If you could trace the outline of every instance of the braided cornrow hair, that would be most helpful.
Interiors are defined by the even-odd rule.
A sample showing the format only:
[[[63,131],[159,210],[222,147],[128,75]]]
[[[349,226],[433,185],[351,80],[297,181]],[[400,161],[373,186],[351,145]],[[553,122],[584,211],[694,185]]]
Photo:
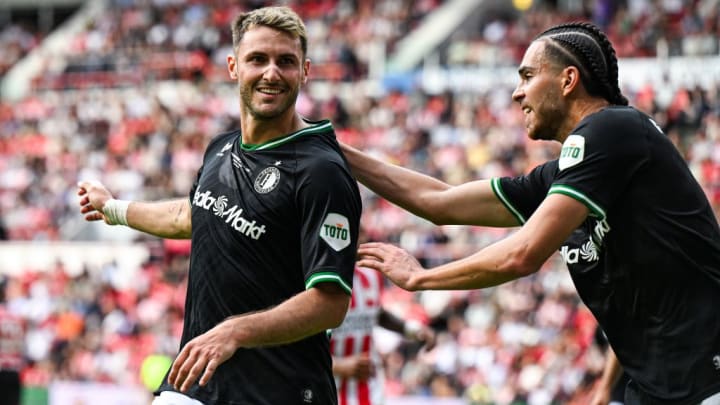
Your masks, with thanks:
[[[613,47],[606,35],[593,24],[586,22],[573,22],[555,26],[538,35],[534,40],[545,39],[547,44],[545,48],[546,56],[566,66],[574,66],[579,69],[582,83],[590,95],[602,97],[612,104],[617,105],[628,105],[628,99],[623,96],[619,87],[617,58]]]

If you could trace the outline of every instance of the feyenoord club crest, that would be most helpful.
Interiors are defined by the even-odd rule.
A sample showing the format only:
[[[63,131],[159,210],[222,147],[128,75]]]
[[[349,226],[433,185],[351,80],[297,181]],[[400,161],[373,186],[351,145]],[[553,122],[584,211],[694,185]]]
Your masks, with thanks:
[[[275,189],[279,182],[280,178],[280,171],[276,167],[272,166],[261,171],[255,180],[254,185],[255,191],[261,194],[266,194]]]

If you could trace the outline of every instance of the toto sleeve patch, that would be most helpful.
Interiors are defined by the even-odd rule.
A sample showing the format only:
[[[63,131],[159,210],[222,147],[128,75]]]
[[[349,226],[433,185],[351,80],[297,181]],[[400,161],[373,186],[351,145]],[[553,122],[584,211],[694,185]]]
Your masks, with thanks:
[[[326,217],[320,229],[320,237],[334,249],[334,250],[339,251],[349,246],[351,242],[350,231],[350,225],[348,220],[345,216],[335,213],[329,213]]]
[[[563,144],[560,154],[559,165],[559,169],[562,170],[573,166],[583,161],[584,157],[585,143],[585,138],[580,135],[569,135]]]

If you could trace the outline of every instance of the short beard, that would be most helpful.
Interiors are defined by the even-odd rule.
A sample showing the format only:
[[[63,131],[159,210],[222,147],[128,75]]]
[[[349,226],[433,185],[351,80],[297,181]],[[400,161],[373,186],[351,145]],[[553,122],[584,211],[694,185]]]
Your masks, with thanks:
[[[566,109],[557,102],[550,102],[559,98],[549,95],[538,104],[543,105],[543,108],[534,110],[537,118],[535,128],[533,132],[529,133],[529,137],[534,140],[557,140],[561,134],[559,133],[561,126],[566,119]]]
[[[255,119],[262,120],[272,120],[282,115],[295,104],[299,93],[299,87],[290,90],[286,95],[285,101],[274,109],[269,111],[261,111],[255,108],[253,104],[254,87],[246,87],[240,86],[241,101],[247,110]]]

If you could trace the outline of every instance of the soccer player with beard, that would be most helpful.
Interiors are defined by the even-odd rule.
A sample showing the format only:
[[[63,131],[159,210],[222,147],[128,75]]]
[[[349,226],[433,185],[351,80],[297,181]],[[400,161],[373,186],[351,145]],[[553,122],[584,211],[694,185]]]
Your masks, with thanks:
[[[361,244],[358,265],[380,270],[396,284],[410,291],[434,289],[473,289],[490,287],[535,273],[554,252],[560,251],[581,298],[596,317],[618,359],[631,380],[626,389],[625,404],[720,404],[720,239],[720,230],[710,203],[679,152],[651,118],[629,105],[619,88],[616,54],[606,35],[591,23],[568,23],[552,27],[536,37],[526,51],[519,68],[520,81],[512,96],[524,113],[529,138],[539,140],[553,140],[563,144],[559,158],[539,165],[524,176],[478,180],[456,186],[379,160],[348,146],[342,147],[356,177],[373,191],[406,209],[437,224],[461,224],[504,227],[522,226],[514,233],[468,257],[426,270],[406,251],[386,243]]]
[[[79,182],[81,212],[87,220],[126,225],[143,232],[166,238],[191,238],[192,244],[183,333],[179,352],[153,404],[234,404],[272,405],[283,404],[333,404],[337,402],[327,331],[342,324],[350,301],[361,205],[358,187],[350,173],[329,121],[310,122],[296,113],[295,104],[301,86],[306,83],[310,67],[305,26],[293,11],[285,7],[266,7],[239,15],[232,24],[233,53],[226,58],[229,76],[237,82],[240,99],[240,129],[217,135],[209,144],[189,198],[161,202],[117,201],[98,181]]]

